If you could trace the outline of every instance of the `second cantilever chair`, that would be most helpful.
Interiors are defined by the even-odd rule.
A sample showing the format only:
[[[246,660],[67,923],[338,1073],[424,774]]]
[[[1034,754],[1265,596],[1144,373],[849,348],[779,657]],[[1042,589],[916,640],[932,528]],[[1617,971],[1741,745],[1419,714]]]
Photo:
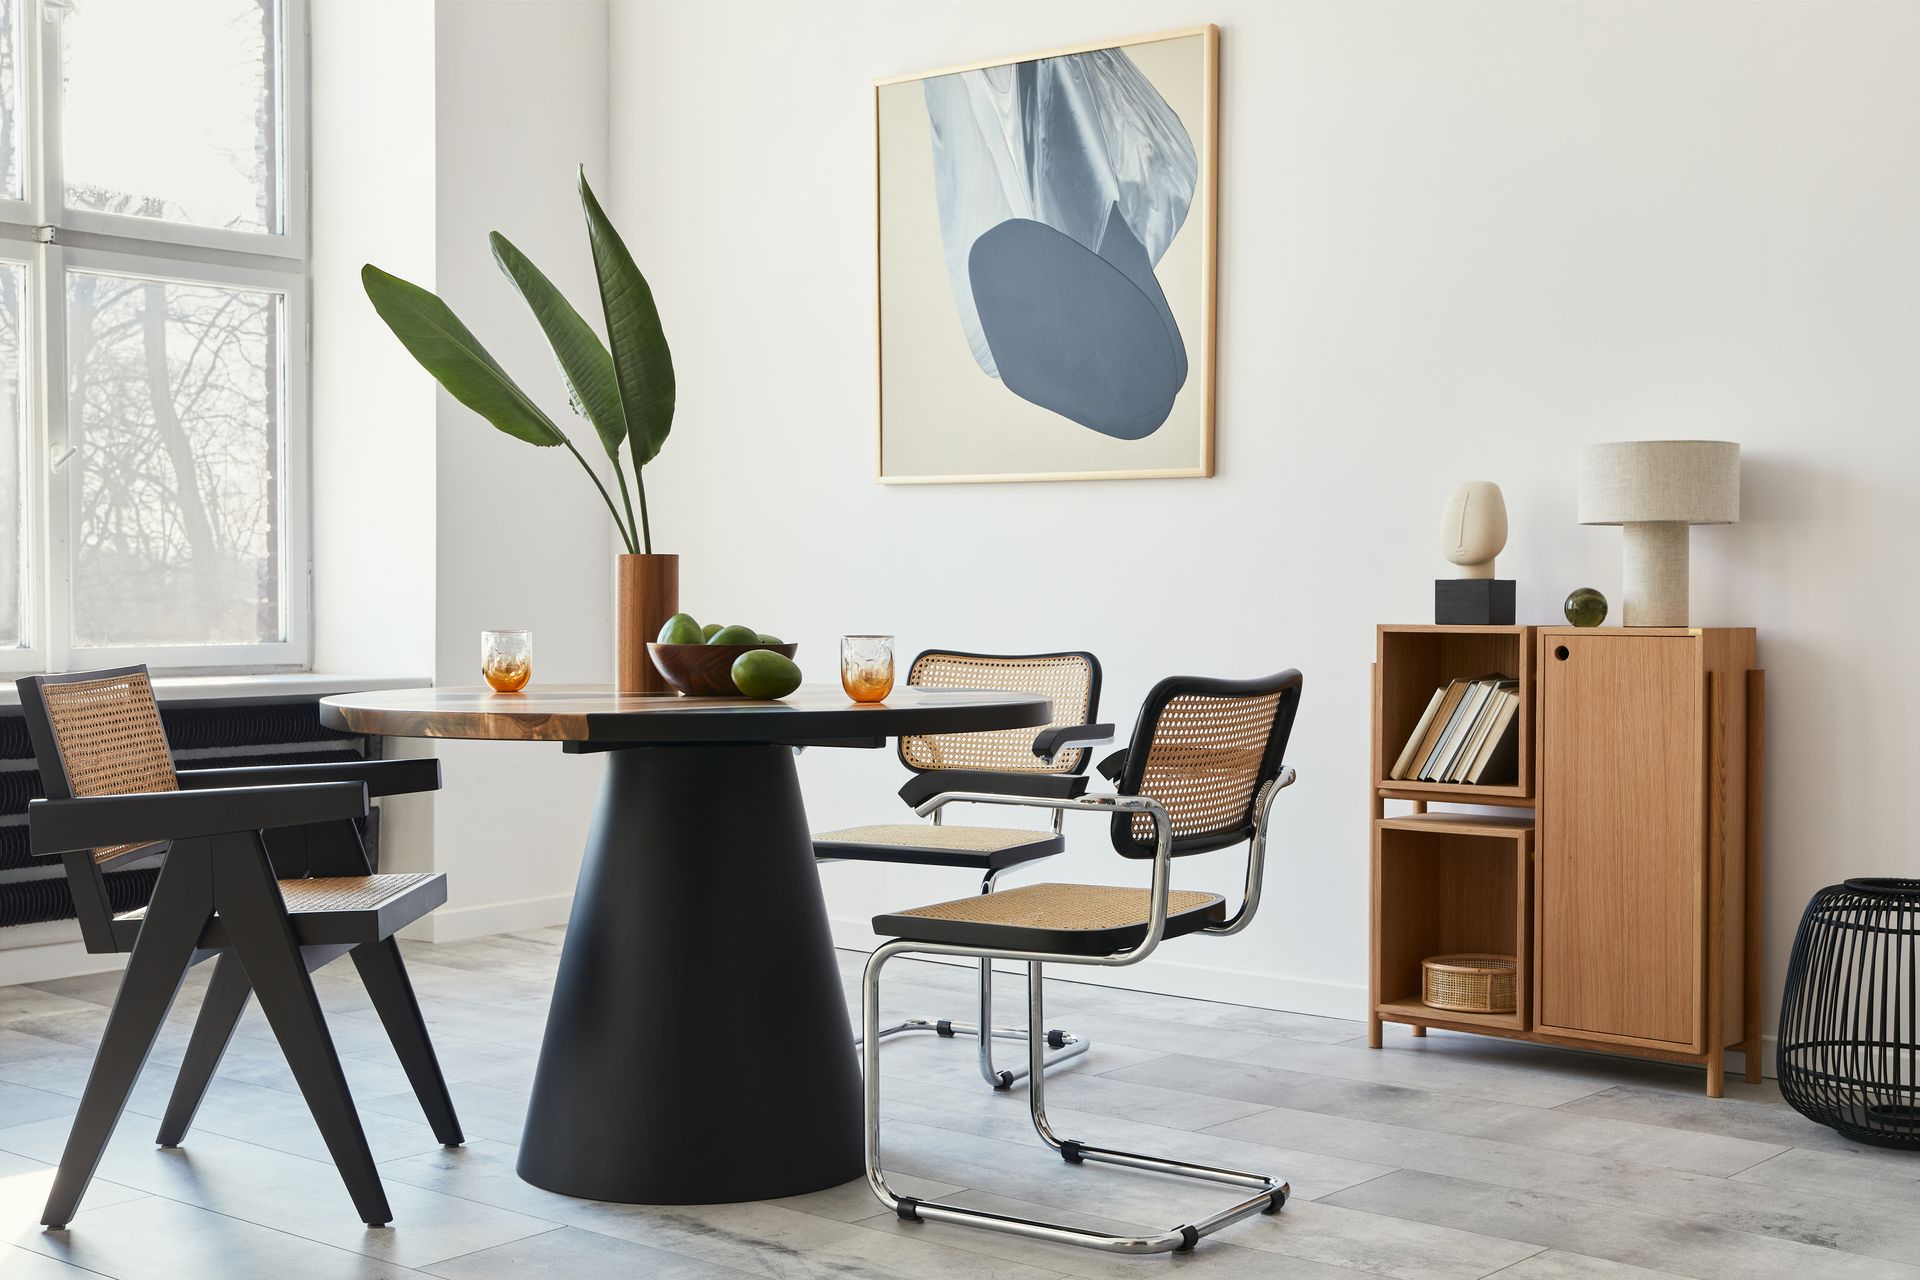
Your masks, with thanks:
[[[899,758],[915,775],[898,792],[907,805],[917,805],[941,793],[959,791],[1070,800],[1086,790],[1087,746],[1111,740],[1112,726],[1091,724],[1098,712],[1102,673],[1096,657],[1084,651],[995,656],[951,650],[927,650],[913,660],[906,683],[915,687],[1013,690],[1047,696],[1053,703],[1053,720],[1041,729],[903,736],[899,741]],[[816,834],[815,853],[820,860],[850,860],[964,868],[981,875],[981,894],[991,894],[1003,872],[1064,850],[1059,811],[1055,811],[1051,830],[943,825],[937,811],[931,823],[888,823]],[[996,1090],[1005,1090],[1027,1075],[1029,1068],[999,1069],[993,1057],[994,1038],[1026,1040],[1026,1030],[993,1026],[991,962],[979,963],[977,1023],[916,1017],[878,1030],[880,1039],[910,1031],[977,1038],[980,1075]],[[1049,1068],[1087,1051],[1086,1040],[1054,1028],[1045,1032]]]
[[[29,805],[30,847],[36,855],[60,854],[88,951],[131,954],[45,1207],[43,1224],[60,1228],[72,1220],[189,967],[213,956],[217,961],[156,1141],[167,1148],[182,1142],[249,999],[255,993],[363,1221],[380,1226],[393,1217],[309,974],[335,958],[350,954],[439,1142],[458,1146],[464,1138],[393,934],[446,900],[444,875],[373,874],[354,821],[367,815],[369,797],[438,789],[438,761],[427,759],[175,771],[151,685],[145,667],[20,679],[16,687],[47,797]],[[165,854],[149,905],[115,914],[102,875],[111,866]]]
[[[1147,696],[1127,751],[1101,765],[1117,792],[1061,799],[961,793],[935,796],[919,807],[926,814],[958,801],[1099,813],[1109,818],[1112,847],[1125,859],[1152,859],[1149,889],[1077,884],[1039,884],[906,910],[874,918],[875,932],[893,939],[872,952],[863,981],[866,1166],[872,1191],[903,1220],[959,1223],[1039,1239],[1126,1253],[1183,1252],[1214,1231],[1257,1213],[1278,1211],[1289,1194],[1288,1184],[1267,1176],[1105,1148],[1056,1134],[1045,1109],[1042,1049],[1044,962],[1118,967],[1140,962],[1165,939],[1196,933],[1229,935],[1246,928],[1258,908],[1273,802],[1295,776],[1283,760],[1302,688],[1297,670],[1244,682],[1178,676],[1161,681]],[[1154,1235],[1119,1236],[1038,1220],[925,1201],[896,1193],[888,1184],[880,1161],[878,1018],[881,970],[892,957],[908,953],[1022,961],[1027,965],[1031,1077],[1027,1091],[1031,1120],[1041,1140],[1070,1164],[1091,1161],[1221,1183],[1255,1193],[1219,1211]],[[1249,844],[1242,904],[1229,916],[1222,895],[1171,888],[1172,858],[1231,847]]]

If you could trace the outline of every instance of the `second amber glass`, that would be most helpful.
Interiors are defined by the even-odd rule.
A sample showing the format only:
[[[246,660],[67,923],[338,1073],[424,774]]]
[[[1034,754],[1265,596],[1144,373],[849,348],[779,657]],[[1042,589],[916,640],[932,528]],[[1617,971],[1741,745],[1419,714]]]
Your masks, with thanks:
[[[488,684],[497,692],[517,692],[523,689],[531,678],[532,632],[524,629],[483,631],[481,649],[482,673]]]
[[[878,702],[884,700],[892,689],[894,681],[893,637],[889,635],[850,635],[841,638],[841,676],[844,690],[855,702]]]

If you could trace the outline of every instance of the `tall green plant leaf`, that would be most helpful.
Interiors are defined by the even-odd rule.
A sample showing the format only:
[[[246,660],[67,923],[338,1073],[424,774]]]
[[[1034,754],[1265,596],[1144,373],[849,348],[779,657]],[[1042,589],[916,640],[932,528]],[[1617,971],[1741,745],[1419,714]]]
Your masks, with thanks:
[[[672,361],[651,290],[624,243],[601,208],[581,168],[579,192],[587,223],[615,374],[627,424],[628,441],[637,469],[657,456],[671,429],[676,393]]]
[[[367,263],[362,270],[363,285],[375,309],[407,350],[450,394],[502,432],[537,446],[548,447],[569,443],[562,430],[530,400],[443,301],[429,291]]]
[[[612,359],[599,337],[544,273],[502,234],[492,231],[489,238],[495,260],[528,305],[551,346],[574,401],[597,432],[604,449],[618,468],[619,450],[627,435],[627,426]]]

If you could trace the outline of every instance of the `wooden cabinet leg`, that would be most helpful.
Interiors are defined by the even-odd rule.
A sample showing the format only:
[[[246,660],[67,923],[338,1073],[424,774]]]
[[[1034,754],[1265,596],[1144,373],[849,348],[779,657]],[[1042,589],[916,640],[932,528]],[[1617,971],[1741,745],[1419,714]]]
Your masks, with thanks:
[[[1383,1046],[1383,1026],[1380,1018],[1370,1015],[1368,1019],[1368,1048],[1379,1049]]]
[[[1759,1084],[1763,1080],[1761,1039],[1757,1028],[1742,1046],[1745,1062],[1744,1080],[1752,1084]]]
[[[1718,1099],[1724,1097],[1725,1087],[1725,1074],[1724,1051],[1718,1048],[1710,1049],[1707,1061],[1707,1082],[1706,1093],[1709,1098]]]
[[[1412,1035],[1417,1038],[1424,1038],[1427,1034],[1427,1028],[1423,1025],[1413,1025],[1411,1028]]]

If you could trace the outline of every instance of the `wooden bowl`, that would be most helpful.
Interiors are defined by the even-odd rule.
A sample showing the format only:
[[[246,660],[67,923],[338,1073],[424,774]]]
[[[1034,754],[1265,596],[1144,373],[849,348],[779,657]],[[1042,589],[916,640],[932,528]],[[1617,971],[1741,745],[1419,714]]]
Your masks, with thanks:
[[[771,650],[792,659],[798,644],[743,644],[733,645],[648,643],[647,649],[653,664],[665,680],[681,693],[692,696],[743,697],[732,681],[731,670],[734,662],[741,654],[756,650]]]

